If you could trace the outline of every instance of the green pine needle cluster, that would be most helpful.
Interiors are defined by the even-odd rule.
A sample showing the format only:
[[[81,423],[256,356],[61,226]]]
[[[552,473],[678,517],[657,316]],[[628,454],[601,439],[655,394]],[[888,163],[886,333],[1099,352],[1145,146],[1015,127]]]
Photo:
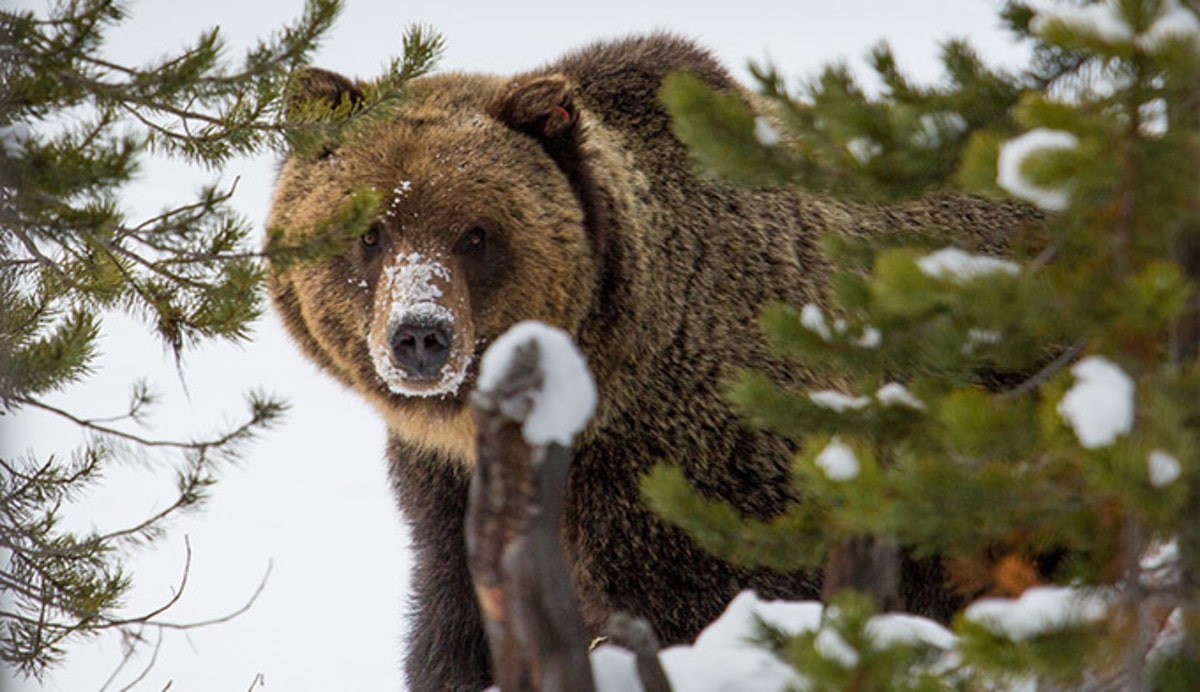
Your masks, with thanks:
[[[305,99],[302,93],[293,93],[301,87],[298,80],[289,85],[289,97],[286,101],[285,136],[289,153],[293,156],[311,159],[336,148],[345,138],[356,132],[368,131],[376,123],[393,113],[394,107],[405,98],[407,86],[412,80],[429,73],[441,57],[445,47],[443,37],[428,27],[417,24],[407,28],[402,37],[400,56],[391,60],[379,78],[355,84],[361,92],[361,100],[344,95],[340,103],[329,103],[321,99]]]
[[[688,115],[673,122],[674,131],[704,168],[743,183],[753,185],[793,183],[811,190],[862,200],[911,196],[939,187],[953,171],[972,130],[1012,127],[1009,112],[1021,92],[1015,78],[1002,72],[988,70],[965,42],[949,42],[942,50],[947,73],[946,85],[938,88],[915,86],[900,73],[890,48],[883,44],[872,51],[871,64],[888,91],[887,102],[869,98],[845,65],[829,66],[816,78],[792,91],[774,67],[752,66],[767,123],[782,130],[785,146],[775,146],[755,134],[755,117],[735,95],[705,90],[695,77],[675,74],[664,86],[661,97],[670,111]]]
[[[1034,51],[1029,69],[1010,74],[985,67],[965,43],[951,42],[942,49],[946,78],[936,86],[916,85],[901,73],[886,46],[873,50],[870,62],[884,87],[878,96],[864,92],[845,67],[832,67],[792,92],[774,69],[757,68],[763,111],[778,137],[762,137],[762,122],[730,95],[711,91],[685,75],[672,80],[661,95],[701,167],[751,185],[795,185],[818,193],[878,202],[957,190],[994,198],[1017,195],[1043,207],[1042,221],[1026,224],[1002,257],[956,254],[943,247],[831,237],[823,245],[836,270],[824,305],[774,306],[761,321],[773,347],[835,390],[790,389],[752,371],[727,384],[730,398],[749,424],[785,435],[800,444],[794,472],[802,503],[773,521],[744,521],[732,508],[705,500],[671,467],[658,468],[644,483],[650,504],[710,550],[741,563],[818,570],[837,546],[866,535],[894,541],[908,554],[946,564],[955,591],[968,600],[987,594],[1017,593],[1030,585],[1005,572],[1015,564],[1029,567],[1031,583],[1069,585],[1107,595],[1106,627],[1080,623],[1017,642],[962,617],[955,626],[966,666],[992,680],[1038,679],[1069,687],[1115,675],[1133,690],[1200,677],[1200,333],[1200,109],[1200,2],[1165,0],[1106,0],[1083,5],[1126,29],[1116,37],[1081,19],[1081,3],[1059,3],[1039,11],[1010,1],[1001,16]],[[811,641],[777,643],[782,656],[823,689],[921,688],[900,669],[862,684],[813,662]],[[1113,422],[1099,441],[1081,429],[1069,399],[1089,406],[1110,395],[1134,402],[1129,425]],[[1178,546],[1170,578],[1147,584],[1138,562],[1154,545]],[[1170,611],[1182,622],[1182,634],[1152,660],[1146,656]],[[932,688],[960,686],[962,670],[940,677]],[[1023,156],[1013,154],[1026,134],[1035,145]],[[1109,383],[1097,389],[1085,386],[1092,373]]]

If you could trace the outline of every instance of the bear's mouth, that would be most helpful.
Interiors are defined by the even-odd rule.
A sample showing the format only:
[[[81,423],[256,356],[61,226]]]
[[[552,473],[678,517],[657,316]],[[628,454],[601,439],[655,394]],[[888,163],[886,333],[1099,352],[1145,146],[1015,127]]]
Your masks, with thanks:
[[[383,373],[378,373],[385,386],[392,395],[400,399],[411,398],[465,399],[470,387],[464,387],[468,382],[473,383],[475,378],[471,372],[471,367],[442,372],[436,377],[393,377]]]

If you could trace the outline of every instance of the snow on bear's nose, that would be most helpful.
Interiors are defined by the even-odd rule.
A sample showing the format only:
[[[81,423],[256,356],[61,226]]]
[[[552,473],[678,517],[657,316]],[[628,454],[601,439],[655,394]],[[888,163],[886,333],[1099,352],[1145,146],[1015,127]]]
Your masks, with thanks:
[[[455,286],[451,279],[451,271],[439,255],[410,252],[397,254],[383,271],[376,297],[374,325],[371,330],[371,352],[376,371],[391,392],[407,396],[440,396],[454,393],[465,378],[471,359],[469,334],[460,333],[457,328],[462,325],[456,312],[464,309],[461,286]]]

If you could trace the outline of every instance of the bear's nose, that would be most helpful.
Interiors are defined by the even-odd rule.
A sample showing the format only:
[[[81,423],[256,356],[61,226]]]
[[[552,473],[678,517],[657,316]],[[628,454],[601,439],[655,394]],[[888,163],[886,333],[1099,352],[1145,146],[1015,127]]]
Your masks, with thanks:
[[[419,380],[438,379],[441,369],[448,359],[451,341],[450,332],[446,324],[436,323],[422,324],[406,323],[398,326],[391,337],[392,352],[396,363],[410,378]]]

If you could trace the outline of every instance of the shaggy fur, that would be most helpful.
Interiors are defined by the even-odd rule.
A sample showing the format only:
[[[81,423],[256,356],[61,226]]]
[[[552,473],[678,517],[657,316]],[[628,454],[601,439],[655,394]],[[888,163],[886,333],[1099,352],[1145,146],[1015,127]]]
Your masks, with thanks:
[[[756,322],[767,302],[820,302],[828,270],[814,243],[822,229],[854,234],[938,229],[970,222],[978,231],[976,247],[1006,236],[1023,212],[964,198],[934,199],[904,208],[851,208],[785,191],[751,191],[696,174],[656,97],[664,76],[688,69],[718,88],[737,89],[731,77],[703,50],[672,36],[656,35],[593,45],[539,70],[510,79],[454,73],[420,79],[399,112],[315,160],[290,159],[283,167],[269,224],[289,236],[299,238],[332,217],[362,185],[385,192],[404,187],[381,213],[377,229],[386,251],[370,255],[357,244],[334,258],[291,267],[274,279],[271,294],[296,342],[318,365],[376,404],[390,427],[390,471],[402,511],[413,527],[417,565],[407,674],[411,690],[480,689],[488,682],[487,653],[466,565],[462,531],[475,431],[465,404],[480,356],[490,342],[520,319],[539,319],[572,333],[594,372],[601,394],[594,420],[580,437],[568,486],[563,533],[574,582],[589,629],[599,634],[611,613],[625,610],[649,619],[664,644],[688,641],[742,588],[755,588],[763,597],[813,598],[820,590],[812,575],[738,569],[702,553],[690,540],[652,515],[640,501],[638,479],[658,460],[673,459],[701,491],[730,502],[748,517],[771,518],[792,501],[789,444],[773,435],[744,429],[719,393],[722,381],[742,368],[766,370],[783,382],[806,378],[768,353]],[[471,351],[472,366],[458,391],[435,398],[390,392],[373,366],[368,342],[386,304],[375,294],[387,266],[414,252],[442,258],[453,287],[454,341]],[[938,572],[926,566],[908,575],[912,602],[941,617],[954,605],[941,595]],[[359,98],[355,82],[315,70],[300,98]],[[485,250],[462,245],[482,228]]]

